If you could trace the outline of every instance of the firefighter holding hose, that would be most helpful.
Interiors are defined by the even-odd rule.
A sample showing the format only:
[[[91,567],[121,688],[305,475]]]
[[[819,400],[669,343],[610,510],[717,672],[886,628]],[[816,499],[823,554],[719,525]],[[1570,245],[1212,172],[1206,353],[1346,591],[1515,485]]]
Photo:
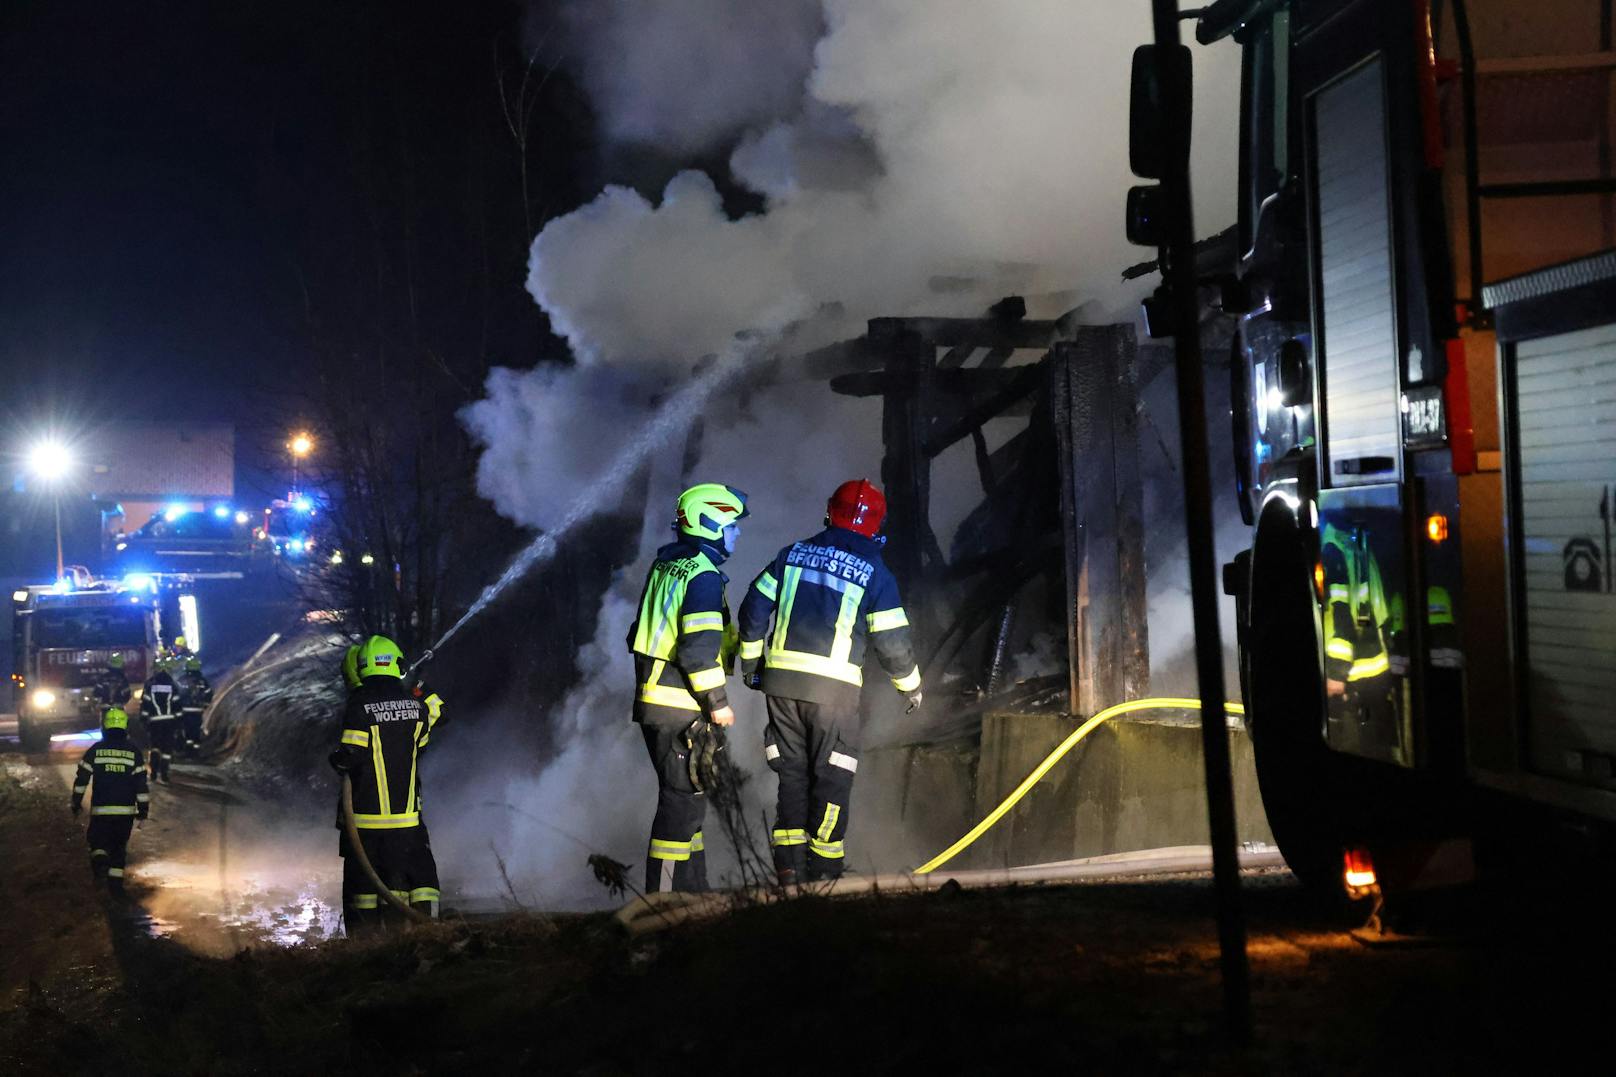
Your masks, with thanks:
[[[702,826],[707,802],[691,757],[713,742],[707,726],[728,727],[735,719],[725,691],[726,675],[721,658],[730,615],[723,591],[728,578],[718,568],[734,551],[740,520],[748,515],[745,493],[720,483],[703,483],[687,490],[677,499],[674,542],[658,550],[642,593],[638,614],[627,641],[635,662],[636,694],[631,716],[640,726],[658,781],[658,803],[651,831],[647,862],[646,892],[706,890],[707,886]]]
[[[343,900],[345,921],[350,936],[379,928],[387,921],[384,909],[406,906],[419,916],[436,917],[440,899],[437,870],[420,806],[419,752],[429,741],[437,709],[416,696],[405,684],[403,655],[397,645],[383,636],[371,636],[355,650],[353,666],[359,682],[348,695],[340,744],[330,757],[331,766],[351,783],[351,813],[339,844],[344,861]],[[392,897],[380,893],[366,862]]]
[[[781,883],[836,879],[843,872],[851,790],[859,759],[859,709],[866,644],[871,647],[912,713],[922,702],[921,680],[895,578],[880,557],[886,502],[878,488],[863,479],[843,483],[828,500],[824,531],[783,549],[752,583],[740,609],[740,655],[745,683],[766,693],[769,720],[765,728],[765,759],[779,777],[776,822],[770,838]]]

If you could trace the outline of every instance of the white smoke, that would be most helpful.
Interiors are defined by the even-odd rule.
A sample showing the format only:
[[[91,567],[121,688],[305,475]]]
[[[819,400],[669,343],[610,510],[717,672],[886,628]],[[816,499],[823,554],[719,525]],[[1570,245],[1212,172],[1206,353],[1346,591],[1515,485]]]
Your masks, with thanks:
[[[976,315],[1006,293],[1025,294],[1032,317],[1053,317],[1083,301],[1117,304],[1119,269],[1148,255],[1122,238],[1126,156],[1129,53],[1149,36],[1148,4],[1099,0],[830,0],[759,5],[742,0],[662,4],[647,0],[602,0],[568,7],[573,44],[607,139],[650,144],[674,154],[731,146],[730,176],[766,198],[765,212],[731,220],[710,176],[680,173],[654,201],[622,186],[546,226],[532,244],[527,286],[573,349],[576,366],[495,372],[466,422],[484,448],[478,489],[511,519],[534,527],[552,525],[557,504],[591,478],[698,360],[730,349],[738,335],[792,331],[794,349],[861,334],[866,318],[888,315]],[[583,681],[550,720],[562,734],[562,753],[538,772],[510,778],[496,835],[513,874],[549,902],[589,902],[580,847],[559,830],[625,861],[641,858],[655,792],[650,767],[628,716],[632,673],[622,642],[649,556],[663,536],[684,446],[672,439],[653,487],[641,555],[604,600],[596,641],[578,657]],[[755,511],[731,568],[731,601],[778,546],[815,530],[828,489],[849,476],[879,477],[879,405],[836,396],[790,372],[779,385],[709,406],[695,474],[749,490]],[[1237,53],[1229,48],[1197,55],[1197,193],[1203,233],[1219,230],[1232,217]],[[736,685],[738,759],[762,723],[758,699]]]

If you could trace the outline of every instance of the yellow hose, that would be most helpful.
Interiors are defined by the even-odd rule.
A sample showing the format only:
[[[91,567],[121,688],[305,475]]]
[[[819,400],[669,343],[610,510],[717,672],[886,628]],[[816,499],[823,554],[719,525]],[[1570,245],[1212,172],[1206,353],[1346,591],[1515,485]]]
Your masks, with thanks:
[[[1111,718],[1140,710],[1200,710],[1200,699],[1176,697],[1153,697],[1121,703],[1102,710],[1087,720],[1058,746],[1021,782],[1019,786],[979,823],[952,845],[916,870],[916,874],[926,874],[945,864],[971,845],[1016,805],[1048,771],[1092,731]],[[1246,712],[1240,703],[1226,702],[1225,713],[1241,715]]]

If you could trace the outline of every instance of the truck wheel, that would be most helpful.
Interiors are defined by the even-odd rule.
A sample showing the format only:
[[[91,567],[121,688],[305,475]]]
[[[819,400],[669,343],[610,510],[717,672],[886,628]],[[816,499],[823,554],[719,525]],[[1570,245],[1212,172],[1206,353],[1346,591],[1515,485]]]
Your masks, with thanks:
[[[1252,581],[1251,645],[1247,650],[1248,721],[1261,795],[1269,826],[1291,870],[1303,884],[1324,894],[1342,892],[1341,860],[1344,837],[1340,808],[1345,796],[1343,758],[1326,747],[1323,734],[1323,688],[1316,646],[1311,594],[1302,558],[1294,558],[1291,566],[1257,563],[1264,578]]]
[[[25,717],[19,715],[18,724],[19,740],[24,751],[31,752],[43,751],[48,749],[50,741],[47,733]]]

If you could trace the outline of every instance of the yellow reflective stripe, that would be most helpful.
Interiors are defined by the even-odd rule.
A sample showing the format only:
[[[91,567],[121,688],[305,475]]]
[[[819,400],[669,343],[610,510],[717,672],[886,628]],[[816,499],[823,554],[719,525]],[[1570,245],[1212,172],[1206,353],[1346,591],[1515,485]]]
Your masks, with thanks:
[[[120,878],[124,876],[125,872],[125,868],[113,867],[108,867],[107,871],[108,877]]]
[[[370,731],[364,730],[344,729],[340,743],[360,747],[369,747],[371,742]]]
[[[844,842],[821,842],[813,839],[809,844],[810,851],[823,858],[832,859],[840,859],[845,856]]]
[[[763,640],[749,641],[742,640],[739,647],[739,656],[745,660],[753,660],[762,656],[764,647]]]
[[[372,893],[370,894],[358,894],[352,895],[350,904],[352,908],[362,910],[375,909],[379,907],[379,895]]]
[[[757,591],[772,602],[776,600],[778,596],[779,583],[770,571],[766,570],[755,580],[753,585]]]
[[[641,686],[638,695],[638,700],[644,703],[684,710],[699,711],[700,707],[691,694],[683,689],[652,683]]]
[[[857,613],[864,595],[864,589],[852,583],[846,583],[842,595],[842,601],[835,626],[833,644],[830,658],[836,662],[847,663],[850,656]]]
[[[789,651],[777,648],[770,648],[766,662],[768,668],[777,668],[823,676],[855,685],[862,685],[862,669],[847,662],[836,662],[828,658],[803,652]]]
[[[877,611],[868,614],[866,619],[868,630],[872,633],[890,630],[908,626],[909,622],[904,609],[900,607],[891,610]]]
[[[416,806],[417,802],[416,790],[418,763],[418,756],[412,751],[411,767],[405,805]],[[423,723],[417,720],[415,724],[416,728],[415,738],[419,738],[422,733]]]
[[[1358,660],[1353,663],[1349,671],[1347,679],[1353,681],[1375,676],[1389,671],[1389,657],[1383,653],[1373,657]]]
[[[657,839],[652,838],[650,842],[649,855],[652,859],[675,861],[684,861],[690,859],[693,849],[693,843],[689,841],[682,842]]]
[[[898,690],[904,692],[911,692],[921,687],[921,673],[917,665],[910,673],[901,677],[893,678],[893,683]]]
[[[692,837],[691,848],[693,852],[700,852],[704,851],[704,836],[703,832],[699,831]]]
[[[1345,661],[1353,661],[1354,649],[1350,641],[1336,637],[1328,640],[1325,647],[1325,653],[1329,657]]]
[[[410,903],[440,900],[440,892],[437,888],[429,887],[418,887],[409,891],[408,898]]]
[[[703,692],[711,691],[724,685],[726,676],[722,668],[716,666],[709,669],[698,671],[689,675],[689,680],[692,690]]]
[[[137,793],[136,798],[137,805],[140,803],[148,803],[150,799],[150,793]]]
[[[820,826],[815,836],[816,840],[820,842],[828,842],[839,819],[840,805],[833,803],[827,803],[824,815]]]
[[[405,813],[390,813],[368,814],[355,813],[354,817],[355,825],[361,829],[400,829],[419,825],[420,813],[414,811]]]
[[[680,618],[681,632],[692,633],[706,631],[722,631],[724,626],[721,612],[709,612],[686,615]]]
[[[437,722],[441,716],[444,702],[438,694],[430,693],[423,701],[429,716],[429,727]]]
[[[374,777],[377,788],[379,813],[389,817],[391,813],[390,793],[379,731],[372,739],[371,744],[373,759]]]
[[[137,814],[139,809],[134,805],[103,805],[91,807],[91,816],[132,816]]]
[[[1349,601],[1349,589],[1347,585],[1343,584],[1331,584],[1327,591],[1327,595],[1330,602],[1345,602]]]
[[[801,576],[801,569],[795,566],[789,566],[784,569],[783,591],[776,614],[774,636],[771,650],[784,653],[787,634],[795,596]]]
[[[771,845],[779,847],[799,845],[808,843],[808,837],[805,829],[777,829],[772,832],[771,839]]]

